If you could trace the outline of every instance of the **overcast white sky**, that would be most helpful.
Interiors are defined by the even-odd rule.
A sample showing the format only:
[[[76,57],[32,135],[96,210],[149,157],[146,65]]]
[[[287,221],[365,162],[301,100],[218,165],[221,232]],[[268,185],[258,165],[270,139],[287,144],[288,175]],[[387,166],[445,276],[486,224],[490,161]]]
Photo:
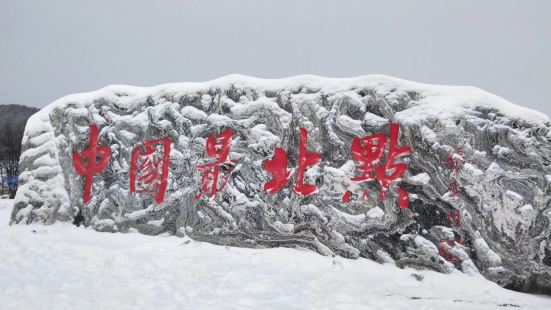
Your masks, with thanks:
[[[257,1],[136,1],[26,1],[0,0],[0,104],[21,104],[43,107],[57,98],[71,93],[94,90],[110,84],[128,84],[146,86],[169,82],[202,81],[233,73],[238,73],[267,78],[276,78],[302,74],[314,74],[332,77],[346,77],[377,73],[428,83],[477,86],[497,94],[513,102],[551,114],[551,0],[532,1],[450,1],[301,1],[297,0]]]

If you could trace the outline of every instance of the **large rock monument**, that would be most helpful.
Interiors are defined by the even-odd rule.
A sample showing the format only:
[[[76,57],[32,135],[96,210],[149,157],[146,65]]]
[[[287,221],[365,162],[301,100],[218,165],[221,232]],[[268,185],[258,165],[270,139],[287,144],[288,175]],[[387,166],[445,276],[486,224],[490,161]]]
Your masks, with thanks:
[[[75,222],[106,233],[136,231],[152,235],[167,233],[213,243],[245,247],[302,247],[325,254],[354,258],[363,257],[385,263],[450,272],[478,273],[510,289],[551,293],[551,124],[548,117],[472,87],[432,86],[376,75],[347,79],[301,76],[278,80],[266,80],[234,75],[203,83],[166,84],[154,87],[110,86],[94,92],[72,95],[59,99],[30,118],[26,127],[20,164],[20,185],[10,223],[34,223]]]

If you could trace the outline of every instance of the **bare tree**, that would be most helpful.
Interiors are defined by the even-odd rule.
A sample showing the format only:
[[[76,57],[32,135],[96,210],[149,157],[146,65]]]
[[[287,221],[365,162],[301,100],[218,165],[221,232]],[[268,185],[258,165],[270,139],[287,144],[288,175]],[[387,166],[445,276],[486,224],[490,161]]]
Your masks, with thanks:
[[[0,105],[0,177],[6,177],[10,181],[17,177],[19,172],[19,158],[21,154],[21,146],[23,134],[26,122],[30,116],[38,111],[38,109],[19,105]],[[17,190],[17,182],[14,182],[9,190],[10,199],[14,197]]]
[[[24,127],[20,124],[6,124],[0,128],[0,168],[5,174],[9,180],[12,180],[19,175],[19,157],[21,153],[21,142],[22,140]],[[17,183],[14,183],[12,187],[9,190],[10,198],[14,198],[17,188]]]

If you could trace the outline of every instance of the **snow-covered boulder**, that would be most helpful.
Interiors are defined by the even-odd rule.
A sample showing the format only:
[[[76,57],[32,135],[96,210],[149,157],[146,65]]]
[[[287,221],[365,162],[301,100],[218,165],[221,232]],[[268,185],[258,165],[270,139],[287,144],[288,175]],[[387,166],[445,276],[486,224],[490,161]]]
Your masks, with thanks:
[[[147,234],[172,233],[218,244],[251,247],[303,247],[328,255],[338,255],[351,258],[364,257],[401,266],[413,266],[447,272],[458,270],[472,274],[480,273],[503,286],[524,291],[551,291],[551,186],[550,182],[551,125],[547,115],[515,105],[477,88],[427,85],[376,75],[347,79],[333,79],[310,76],[268,80],[234,75],[203,83],[166,84],[154,87],[110,86],[94,92],[67,96],[56,101],[30,118],[26,127],[20,164],[20,185],[11,219],[12,223],[71,221],[102,231],[137,231]],[[379,194],[383,189],[378,181],[354,182],[361,168],[350,152],[354,139],[379,133],[389,136],[391,123],[400,125],[399,145],[412,147],[412,154],[395,159],[408,165],[405,174],[390,185],[385,199]],[[156,146],[149,150],[169,153],[163,198],[132,188],[134,150],[144,151],[144,141],[168,138],[165,150]],[[213,162],[217,148],[206,150],[210,134],[217,135],[229,129],[233,132],[226,160],[220,169],[219,190],[211,199],[209,193],[199,197],[206,165]],[[98,146],[111,155],[105,167],[92,176],[90,201],[82,201],[87,177],[75,167],[74,152],[81,155],[91,142],[91,124],[98,128]],[[288,153],[289,182],[272,196],[263,189],[272,178],[264,161],[273,159],[277,147]],[[320,154],[320,162],[309,167],[303,175],[304,183],[317,187],[310,195],[298,195],[293,189],[298,180],[300,127],[307,131],[307,152]],[[406,209],[399,206],[399,197],[410,201]]]

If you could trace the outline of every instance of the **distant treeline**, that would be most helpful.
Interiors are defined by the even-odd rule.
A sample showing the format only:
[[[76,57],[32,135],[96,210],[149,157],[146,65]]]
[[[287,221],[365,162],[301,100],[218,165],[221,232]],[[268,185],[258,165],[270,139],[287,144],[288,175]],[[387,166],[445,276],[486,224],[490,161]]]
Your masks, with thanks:
[[[18,162],[21,152],[21,143],[25,126],[28,118],[40,109],[19,105],[0,105],[0,180],[1,184],[0,191],[0,195],[9,194],[10,198],[13,198],[17,189],[17,179],[19,172]]]

